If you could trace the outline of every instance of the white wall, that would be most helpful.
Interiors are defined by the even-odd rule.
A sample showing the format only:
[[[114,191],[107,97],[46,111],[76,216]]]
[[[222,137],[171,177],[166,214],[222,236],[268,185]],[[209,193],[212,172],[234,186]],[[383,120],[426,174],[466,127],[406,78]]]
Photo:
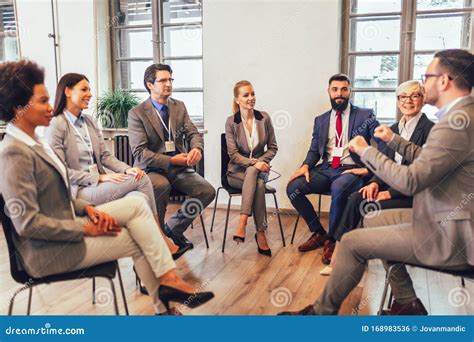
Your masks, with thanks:
[[[16,0],[17,11],[19,26],[19,40],[22,57],[34,60],[46,69],[46,84],[53,102],[56,84],[54,50],[52,38],[48,38],[48,34],[53,32],[53,12],[55,17],[55,24],[58,46],[57,50],[58,58],[58,70],[59,76],[69,72],[83,73],[89,78],[93,94],[95,98],[110,86],[110,75],[111,65],[109,61],[108,28],[108,0],[53,0],[54,10],[52,10],[51,0]]]
[[[242,79],[250,80],[254,85],[257,97],[257,109],[266,111],[273,116],[279,150],[272,164],[274,169],[281,173],[283,177],[271,184],[277,188],[280,208],[292,208],[285,191],[287,182],[290,176],[303,161],[310,143],[313,121],[314,117],[329,109],[329,102],[326,90],[328,78],[339,70],[339,34],[340,16],[339,1],[329,0],[248,0],[244,1],[230,0],[204,0],[203,37],[204,51],[204,109],[205,127],[209,132],[205,138],[205,166],[206,178],[216,187],[220,185],[220,135],[224,130],[225,118],[231,114],[232,91],[234,83]],[[226,204],[227,198],[223,195],[218,202]],[[323,204],[323,210],[327,210],[327,200]]]

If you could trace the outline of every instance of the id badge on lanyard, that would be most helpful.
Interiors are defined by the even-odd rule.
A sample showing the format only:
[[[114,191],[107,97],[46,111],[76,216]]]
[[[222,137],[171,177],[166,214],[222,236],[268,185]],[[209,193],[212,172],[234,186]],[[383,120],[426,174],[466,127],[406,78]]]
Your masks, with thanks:
[[[176,151],[176,148],[175,143],[172,139],[171,129],[170,126],[170,121],[167,128],[160,114],[156,108],[155,109],[155,110],[162,124],[162,127],[167,131],[169,139],[168,141],[165,141],[165,152],[167,153],[171,153]]]

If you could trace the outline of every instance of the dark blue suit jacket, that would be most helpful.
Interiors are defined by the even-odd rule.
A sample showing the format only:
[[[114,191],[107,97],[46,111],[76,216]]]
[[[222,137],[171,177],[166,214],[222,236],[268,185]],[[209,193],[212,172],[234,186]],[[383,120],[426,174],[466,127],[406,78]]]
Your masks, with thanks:
[[[320,159],[327,160],[326,148],[328,137],[331,109],[329,111],[315,118],[314,123],[311,145],[303,164],[307,165],[311,168],[315,166],[320,160]],[[348,129],[349,135],[349,140],[358,135],[363,136],[369,145],[375,129],[379,124],[372,109],[361,108],[351,104],[351,109],[349,119],[349,125]],[[351,152],[350,155],[354,162],[360,167],[365,167],[357,154]],[[380,140],[375,138],[376,141]]]

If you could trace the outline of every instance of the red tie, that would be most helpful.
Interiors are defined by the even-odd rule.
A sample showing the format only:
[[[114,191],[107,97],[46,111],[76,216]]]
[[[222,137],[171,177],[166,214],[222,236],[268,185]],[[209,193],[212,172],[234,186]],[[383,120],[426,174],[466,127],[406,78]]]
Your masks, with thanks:
[[[336,114],[336,132],[337,132],[335,140],[335,147],[340,147],[342,146],[342,111],[337,111]],[[337,169],[340,165],[340,157],[333,157],[332,162],[332,168]],[[338,146],[338,137],[341,138],[340,141],[340,146]]]

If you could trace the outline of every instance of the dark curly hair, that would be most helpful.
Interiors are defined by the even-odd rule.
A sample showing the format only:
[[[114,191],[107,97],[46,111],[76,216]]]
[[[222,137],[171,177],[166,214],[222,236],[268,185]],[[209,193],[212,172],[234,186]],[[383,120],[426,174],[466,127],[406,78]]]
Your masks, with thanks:
[[[18,109],[27,105],[33,94],[33,89],[35,85],[44,84],[44,69],[40,67],[34,62],[26,60],[22,60],[14,62],[8,62],[0,63],[0,120],[8,122],[12,121],[15,116],[15,109]]]

